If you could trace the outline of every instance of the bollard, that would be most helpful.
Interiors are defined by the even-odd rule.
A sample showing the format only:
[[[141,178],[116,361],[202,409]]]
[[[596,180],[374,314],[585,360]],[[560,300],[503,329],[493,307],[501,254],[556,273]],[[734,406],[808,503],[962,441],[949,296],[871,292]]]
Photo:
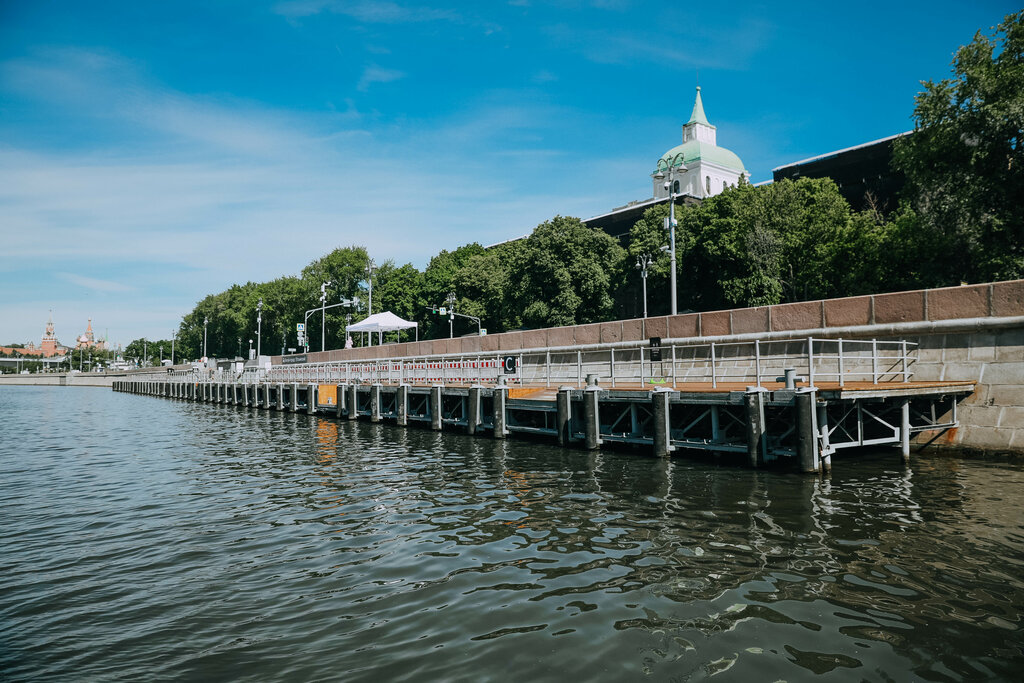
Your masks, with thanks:
[[[409,385],[402,384],[398,386],[396,394],[396,408],[397,424],[400,426],[408,426],[408,399]]]
[[[493,437],[497,439],[505,439],[508,433],[506,427],[506,407],[508,388],[502,381],[494,388],[493,399]]]
[[[442,385],[432,385],[430,391],[430,400],[431,426],[433,430],[438,431],[442,430],[442,404],[441,395]]]
[[[753,469],[764,465],[766,452],[766,426],[764,405],[767,389],[762,387],[747,386],[744,397],[746,417],[748,464]]]
[[[660,457],[669,455],[673,449],[670,436],[670,401],[672,393],[668,388],[660,387],[651,393],[653,408],[654,433],[653,437],[654,455]]]
[[[592,377],[588,375],[588,385],[583,391],[585,447],[589,450],[597,449],[601,445],[599,418],[599,395],[602,390],[597,386],[596,377],[593,384],[590,383]]]
[[[468,397],[467,424],[467,434],[474,435],[480,423],[481,396],[482,386],[478,385],[474,385],[470,387]]]
[[[376,383],[370,386],[370,416],[371,422],[376,423],[381,422],[381,392],[382,386],[380,383]]]
[[[818,446],[816,423],[816,388],[806,388],[797,391],[794,398],[794,404],[796,412],[797,436],[797,450],[800,463],[800,467],[803,472],[818,472],[820,468],[820,454]]]
[[[317,385],[311,384],[307,384],[306,405],[306,413],[309,415],[313,415],[316,410],[318,399]]]
[[[354,420],[358,418],[358,401],[357,388],[355,384],[351,384],[348,388],[348,420]]]
[[[345,396],[344,392],[345,388],[344,385],[338,384],[335,388],[336,399],[335,414],[336,419],[340,419],[343,417],[344,401]]]
[[[569,444],[570,440],[571,393],[572,387],[566,386],[560,386],[556,396],[556,428],[558,441],[559,445],[565,446]]]

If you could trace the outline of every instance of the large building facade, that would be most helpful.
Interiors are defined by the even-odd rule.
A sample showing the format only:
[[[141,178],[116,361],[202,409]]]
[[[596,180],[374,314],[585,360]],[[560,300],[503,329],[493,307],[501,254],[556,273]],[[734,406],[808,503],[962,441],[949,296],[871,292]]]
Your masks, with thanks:
[[[652,175],[654,199],[666,199],[674,188],[674,194],[704,199],[720,193],[729,187],[734,187],[740,182],[740,178],[749,176],[740,158],[733,152],[717,145],[717,129],[707,120],[702,101],[701,90],[698,85],[694,105],[690,119],[682,128],[682,143],[669,150],[658,160],[655,171]],[[675,187],[671,188],[667,184],[670,176]]]
[[[682,142],[661,155],[651,176],[653,183],[653,197],[636,201],[584,221],[589,227],[601,229],[616,237],[624,237],[649,207],[668,202],[670,193],[674,195],[677,205],[698,203],[740,183],[742,178],[749,178],[749,174],[738,156],[733,151],[717,145],[717,128],[707,120],[702,100],[701,90],[698,86],[690,119],[682,126]]]

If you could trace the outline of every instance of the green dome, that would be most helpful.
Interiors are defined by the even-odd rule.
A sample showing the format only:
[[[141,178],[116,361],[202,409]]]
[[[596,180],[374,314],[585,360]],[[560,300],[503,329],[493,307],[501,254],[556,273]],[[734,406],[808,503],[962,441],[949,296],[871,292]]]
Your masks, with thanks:
[[[701,160],[741,172],[745,170],[742,162],[736,154],[725,148],[692,139],[671,149],[663,155],[657,164],[657,171],[663,171],[672,166],[677,166],[681,163],[688,164]]]

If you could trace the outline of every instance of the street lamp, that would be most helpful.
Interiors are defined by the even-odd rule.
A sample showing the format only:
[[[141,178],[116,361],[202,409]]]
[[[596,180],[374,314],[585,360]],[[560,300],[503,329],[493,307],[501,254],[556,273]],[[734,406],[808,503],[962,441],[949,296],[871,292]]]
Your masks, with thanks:
[[[173,367],[175,358],[175,349],[176,333],[176,329],[172,331],[172,338],[171,359],[171,363]]]
[[[203,354],[204,362],[207,358],[207,326],[209,321],[208,317],[204,317],[204,329],[203,350]]]
[[[325,317],[326,299],[326,288],[332,284],[332,281],[327,281],[321,284],[321,294],[320,298],[321,302],[322,331],[321,338],[322,345],[321,352],[325,351],[325,323],[326,315]]]
[[[261,322],[262,320],[261,313],[263,305],[263,300],[260,298],[257,305],[257,314],[258,312],[257,320],[258,324],[257,335],[257,358],[261,353]],[[252,342],[250,341],[250,347]]]
[[[368,315],[372,315],[372,276],[376,266],[373,260],[369,258],[367,265],[368,300]]]
[[[644,254],[637,257],[636,267],[641,270],[643,289],[643,317],[648,318],[647,293],[646,282],[648,274],[648,268],[653,262],[649,254]]]
[[[456,296],[454,292],[449,292],[445,302],[448,304],[449,315],[450,331],[450,338],[453,338],[454,305],[456,301]]]
[[[670,315],[677,315],[676,255],[675,232],[676,224],[674,212],[677,173],[680,177],[687,170],[678,156],[667,167],[667,181],[663,184],[669,195],[670,215],[667,221],[670,237],[669,250],[670,254],[671,288],[671,306]],[[658,181],[666,178],[665,170],[660,170],[654,176]]]
[[[253,349],[252,347],[253,341],[250,337],[249,342],[249,360],[253,360]]]

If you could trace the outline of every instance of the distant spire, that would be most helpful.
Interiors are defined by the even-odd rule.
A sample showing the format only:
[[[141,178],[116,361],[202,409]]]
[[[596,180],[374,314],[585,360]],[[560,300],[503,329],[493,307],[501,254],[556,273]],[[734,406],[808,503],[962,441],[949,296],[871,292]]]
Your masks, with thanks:
[[[706,125],[710,125],[705,115],[700,91],[701,91],[700,86],[696,86],[696,95],[694,107],[690,119],[687,123],[700,123]]]

